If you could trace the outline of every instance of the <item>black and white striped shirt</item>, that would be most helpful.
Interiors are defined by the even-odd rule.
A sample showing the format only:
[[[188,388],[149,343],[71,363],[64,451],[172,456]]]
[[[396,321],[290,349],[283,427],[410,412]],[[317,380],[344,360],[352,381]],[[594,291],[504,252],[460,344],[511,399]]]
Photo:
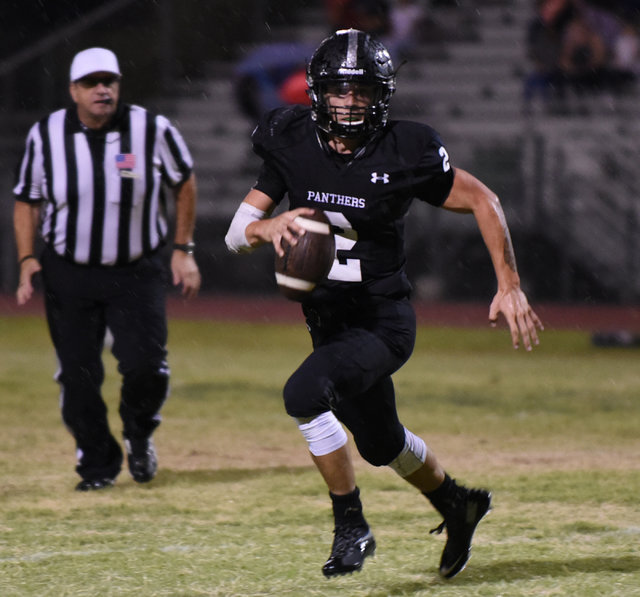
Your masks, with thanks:
[[[82,126],[74,108],[58,110],[32,126],[26,141],[26,149],[18,170],[16,184],[13,190],[17,200],[28,202],[42,202],[41,231],[45,242],[58,254],[75,263],[95,265],[119,265],[128,263],[152,252],[163,244],[168,231],[163,183],[173,187],[187,180],[193,168],[192,157],[180,133],[165,117],[152,114],[139,106],[122,104],[107,130],[94,131]]]

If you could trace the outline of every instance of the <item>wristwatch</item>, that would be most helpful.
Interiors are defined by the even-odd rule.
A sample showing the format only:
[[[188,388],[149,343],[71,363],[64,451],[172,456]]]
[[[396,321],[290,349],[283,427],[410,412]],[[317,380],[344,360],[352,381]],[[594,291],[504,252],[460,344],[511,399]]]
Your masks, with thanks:
[[[195,243],[193,242],[189,242],[182,244],[178,243],[174,243],[173,245],[173,249],[182,251],[189,255],[193,255],[195,248]]]

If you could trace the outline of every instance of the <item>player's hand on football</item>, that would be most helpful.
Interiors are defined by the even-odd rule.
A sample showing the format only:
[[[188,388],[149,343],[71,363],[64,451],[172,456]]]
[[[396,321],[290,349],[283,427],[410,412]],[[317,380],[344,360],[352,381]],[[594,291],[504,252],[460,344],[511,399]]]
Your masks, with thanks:
[[[273,245],[276,252],[279,256],[284,256],[284,249],[282,245],[283,240],[292,245],[296,244],[299,237],[305,234],[305,229],[294,221],[298,216],[311,215],[315,212],[310,208],[297,208],[268,219],[262,221],[267,228],[265,235]]]
[[[513,347],[517,350],[521,339],[527,351],[531,350],[533,345],[539,345],[537,330],[544,330],[542,322],[531,308],[525,295],[518,286],[507,290],[498,290],[490,306],[489,320],[492,326],[496,326],[499,313],[502,313],[506,320],[510,330]]]

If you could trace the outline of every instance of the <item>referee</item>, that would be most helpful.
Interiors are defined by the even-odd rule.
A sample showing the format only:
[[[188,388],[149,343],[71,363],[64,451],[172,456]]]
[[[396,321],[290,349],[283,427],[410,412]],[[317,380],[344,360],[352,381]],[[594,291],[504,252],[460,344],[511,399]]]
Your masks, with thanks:
[[[192,158],[178,130],[163,116],[151,114],[144,108],[119,102],[121,73],[116,55],[108,49],[93,47],[76,54],[70,68],[70,94],[75,106],[55,111],[31,127],[16,175],[14,225],[20,270],[17,303],[22,306],[33,296],[33,274],[42,273],[47,321],[58,360],[56,379],[60,386],[62,419],[77,443],[78,491],[98,490],[112,486],[123,465],[123,451],[109,428],[101,387],[104,377],[102,353],[107,328],[113,336],[112,348],[122,379],[119,413],[121,417],[129,470],[136,483],[148,482],[156,475],[157,459],[152,435],[160,421],[160,411],[169,391],[166,306],[167,269],[159,251],[166,242],[169,232],[163,186],[170,187],[175,201],[175,233],[170,267],[174,286],[181,285],[183,297],[194,297],[200,288],[200,273],[193,256],[196,192]],[[34,243],[38,226],[45,244],[41,255],[35,255]]]

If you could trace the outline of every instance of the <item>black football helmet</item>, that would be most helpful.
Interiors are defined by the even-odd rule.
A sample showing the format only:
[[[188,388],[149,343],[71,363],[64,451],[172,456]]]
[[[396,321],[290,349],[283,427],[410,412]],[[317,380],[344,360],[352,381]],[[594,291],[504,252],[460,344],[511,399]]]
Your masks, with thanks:
[[[390,54],[383,44],[373,39],[368,33],[354,29],[347,29],[338,31],[323,41],[315,51],[307,67],[307,81],[311,101],[312,117],[320,129],[330,134],[345,138],[368,136],[383,127],[387,123],[389,108],[389,101],[395,90],[395,73]],[[371,89],[371,98],[368,106],[361,108],[350,108],[354,116],[338,123],[336,109],[329,106],[326,96],[328,88],[353,83]]]

